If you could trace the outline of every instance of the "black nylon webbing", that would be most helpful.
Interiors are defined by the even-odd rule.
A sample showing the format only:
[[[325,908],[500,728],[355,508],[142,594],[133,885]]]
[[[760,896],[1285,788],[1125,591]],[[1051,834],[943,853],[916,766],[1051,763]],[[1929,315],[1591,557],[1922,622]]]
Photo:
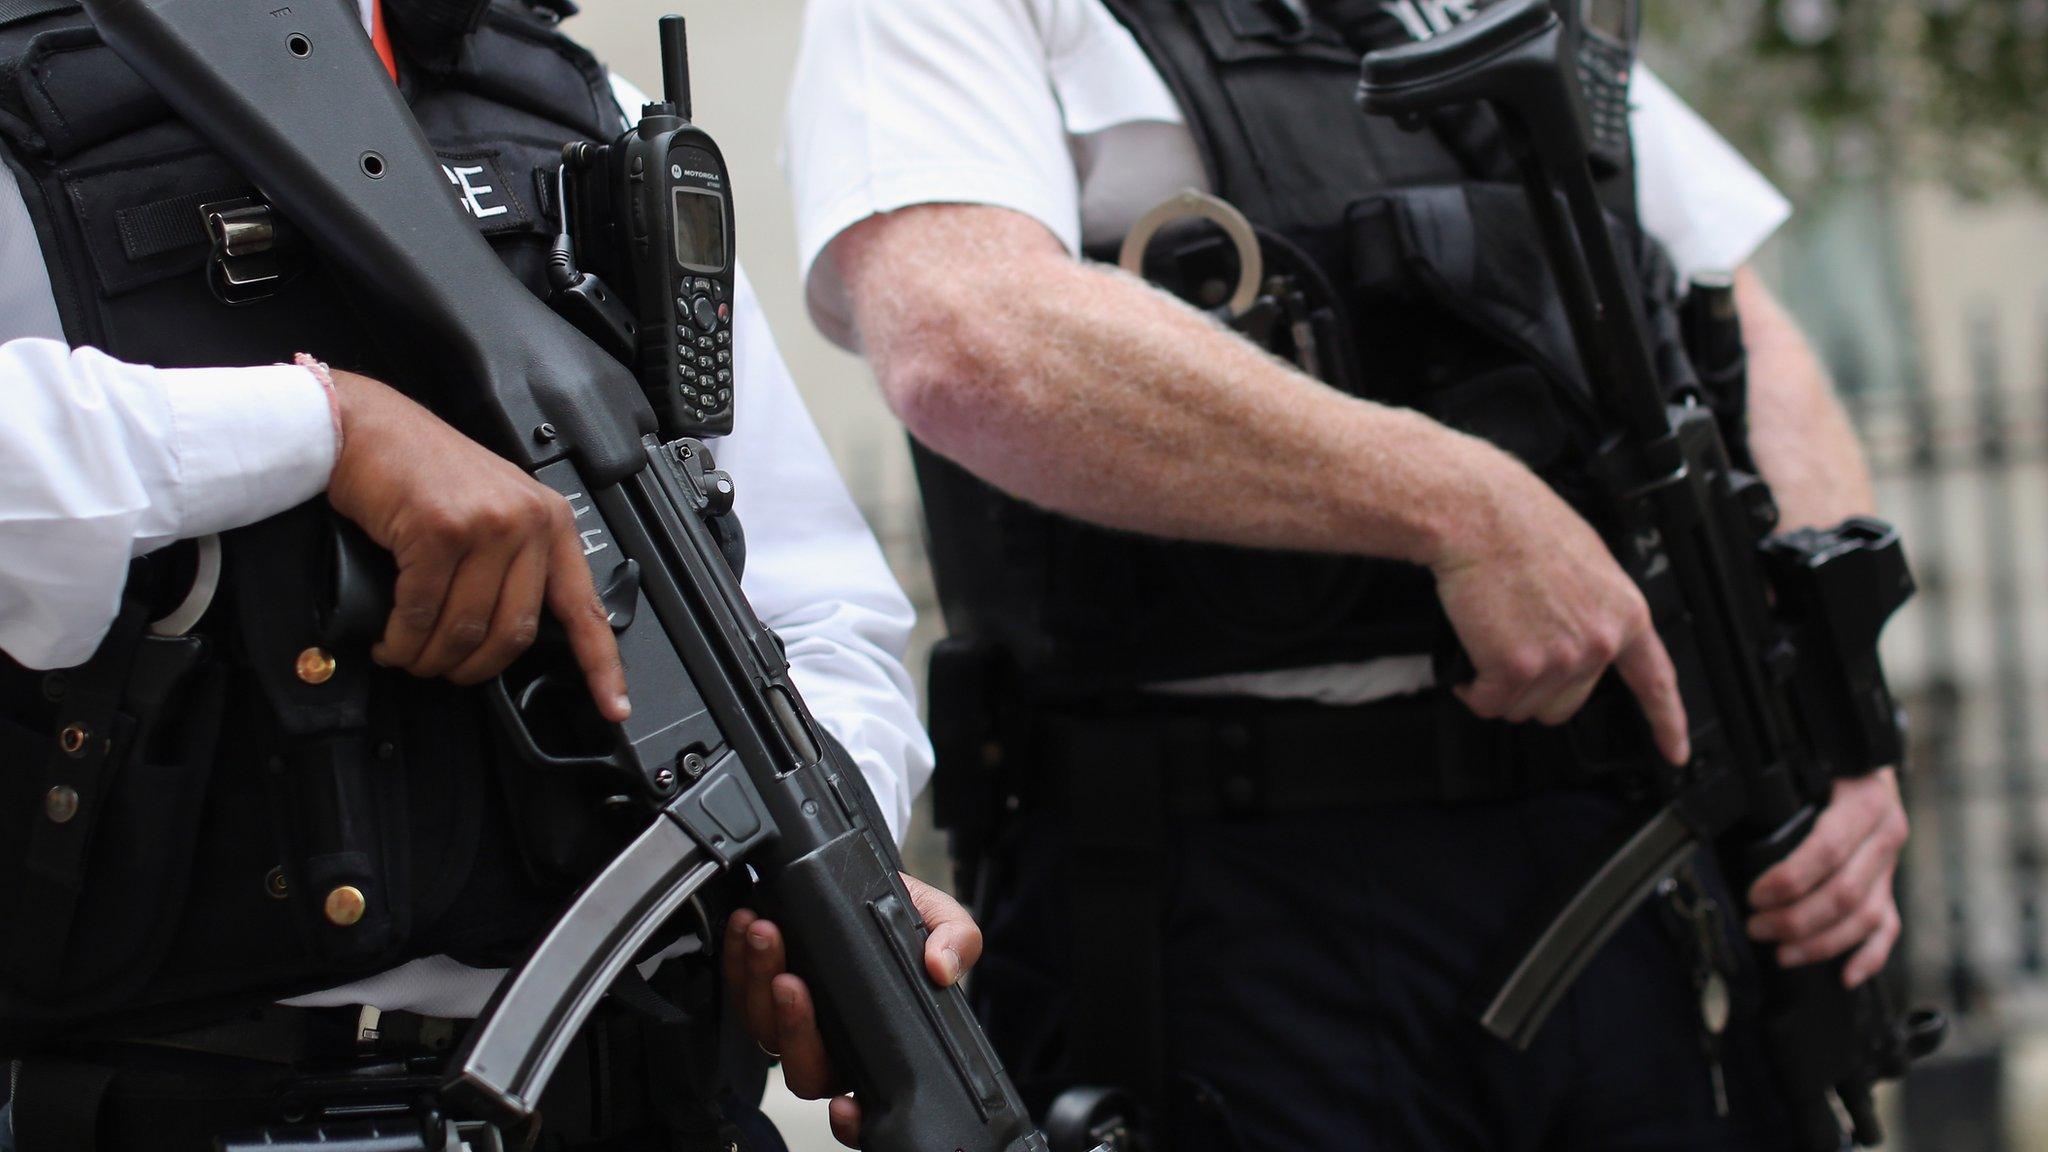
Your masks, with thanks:
[[[131,261],[140,261],[182,248],[209,243],[205,222],[199,210],[202,205],[236,197],[239,193],[222,190],[190,194],[163,201],[121,209],[115,214],[125,253]]]
[[[0,27],[36,17],[75,10],[80,6],[75,0],[0,0]]]

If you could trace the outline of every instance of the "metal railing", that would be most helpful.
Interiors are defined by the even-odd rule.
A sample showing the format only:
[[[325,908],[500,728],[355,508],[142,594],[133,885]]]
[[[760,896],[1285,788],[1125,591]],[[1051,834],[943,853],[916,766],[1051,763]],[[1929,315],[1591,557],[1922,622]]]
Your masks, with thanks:
[[[1937,390],[1915,375],[1899,391],[1871,394],[1858,390],[1853,351],[1838,350],[1835,367],[1869,450],[1882,511],[1902,527],[1922,590],[1885,637],[1889,669],[1913,724],[1906,788],[1915,835],[1901,876],[1909,927],[1903,963],[1916,995],[1939,1001],[1957,1017],[1962,1045],[1988,1045],[2015,1028],[2048,1022],[2048,931],[2041,896],[2045,828],[2042,690],[2048,670],[2048,530],[2048,390],[2010,377],[2001,360],[1995,314],[1987,308],[1972,315],[1968,328],[1970,370],[1964,386]]]

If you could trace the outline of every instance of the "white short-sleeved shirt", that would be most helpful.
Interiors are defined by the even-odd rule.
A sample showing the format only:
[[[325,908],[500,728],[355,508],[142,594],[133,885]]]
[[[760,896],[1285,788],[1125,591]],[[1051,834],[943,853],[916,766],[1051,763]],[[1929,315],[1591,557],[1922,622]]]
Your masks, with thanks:
[[[1120,239],[1145,211],[1184,188],[1209,186],[1195,142],[1167,85],[1132,35],[1100,0],[810,0],[788,113],[785,162],[796,205],[799,252],[811,315],[830,339],[857,349],[849,302],[828,248],[836,236],[867,217],[926,203],[969,203],[1009,208],[1038,220],[1072,252]],[[1785,198],[1655,76],[1639,68],[1631,94],[1641,210],[1645,226],[1669,248],[1682,275],[1741,266],[1791,213]],[[1432,679],[1427,658],[1394,658],[1363,663],[1211,678],[1161,687],[1205,694],[1250,694],[1348,705],[1427,687]]]
[[[1134,38],[1099,0],[810,0],[789,106],[786,164],[795,197],[800,255],[813,316],[830,338],[850,348],[855,342],[843,289],[824,254],[834,236],[869,216],[920,203],[959,202],[1006,207],[1036,218],[1076,254],[1087,244],[1118,240],[1144,211],[1185,187],[1207,188],[1207,178],[1177,102]],[[1791,213],[1784,198],[1655,76],[1640,68],[1632,95],[1642,211],[1647,228],[1670,249],[1682,273],[1738,267]]]

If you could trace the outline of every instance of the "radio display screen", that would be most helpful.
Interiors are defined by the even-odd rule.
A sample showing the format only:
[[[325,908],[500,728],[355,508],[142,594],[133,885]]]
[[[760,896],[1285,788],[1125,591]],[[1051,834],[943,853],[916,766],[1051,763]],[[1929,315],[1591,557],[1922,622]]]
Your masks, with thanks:
[[[727,263],[724,196],[701,188],[674,188],[673,222],[676,239],[676,258],[683,267],[693,271],[708,273],[724,272]]]

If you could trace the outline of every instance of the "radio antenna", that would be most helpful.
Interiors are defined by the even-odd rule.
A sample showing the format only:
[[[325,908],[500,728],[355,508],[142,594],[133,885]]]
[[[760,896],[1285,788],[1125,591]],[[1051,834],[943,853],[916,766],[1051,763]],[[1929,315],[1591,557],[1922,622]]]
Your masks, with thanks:
[[[684,18],[678,15],[667,15],[659,20],[659,38],[663,69],[665,101],[676,108],[678,115],[685,121],[692,120],[692,113],[686,23]]]

